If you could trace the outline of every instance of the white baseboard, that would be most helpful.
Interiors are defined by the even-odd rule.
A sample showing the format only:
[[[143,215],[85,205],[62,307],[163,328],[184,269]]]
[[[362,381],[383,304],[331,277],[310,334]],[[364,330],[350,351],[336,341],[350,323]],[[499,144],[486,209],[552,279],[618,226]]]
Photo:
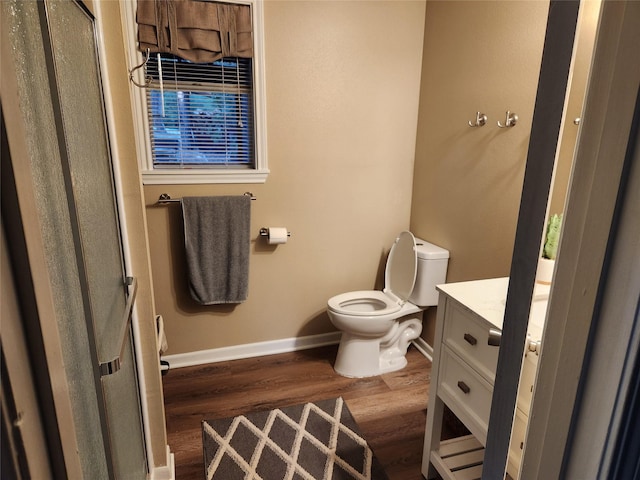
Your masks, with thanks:
[[[329,345],[339,344],[341,332],[332,332],[330,333],[262,342],[205,350],[163,356],[162,360],[168,361],[171,369],[246,358],[283,353]]]
[[[149,474],[149,480],[176,480],[175,471],[175,465],[174,454],[170,452],[169,446],[166,447],[167,457],[167,465],[162,467],[153,468]]]
[[[433,347],[426,342],[423,338],[419,337],[412,341],[413,345],[426,357],[431,361],[433,361]]]
[[[162,360],[168,361],[171,369],[213,363],[231,360],[283,353],[337,344],[340,340],[341,332],[331,332],[331,333],[291,338],[226,347],[163,356]],[[433,349],[423,338],[417,338],[411,343],[426,357],[432,361],[433,357]]]

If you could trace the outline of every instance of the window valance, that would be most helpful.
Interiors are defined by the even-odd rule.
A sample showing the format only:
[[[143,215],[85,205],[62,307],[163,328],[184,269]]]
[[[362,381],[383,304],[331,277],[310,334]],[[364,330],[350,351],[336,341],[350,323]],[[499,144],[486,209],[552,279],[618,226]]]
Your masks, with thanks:
[[[210,63],[224,57],[234,57],[251,58],[253,50],[251,12],[249,5],[245,5],[195,0],[138,0],[137,15],[139,50],[145,52],[149,49],[153,53],[169,53],[196,63]]]

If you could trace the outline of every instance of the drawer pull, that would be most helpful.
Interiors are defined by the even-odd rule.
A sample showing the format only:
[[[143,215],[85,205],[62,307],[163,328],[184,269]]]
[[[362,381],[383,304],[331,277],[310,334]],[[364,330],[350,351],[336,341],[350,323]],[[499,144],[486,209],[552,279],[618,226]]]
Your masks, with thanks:
[[[464,336],[464,340],[468,342],[470,345],[474,346],[477,344],[477,340],[475,337],[468,333],[465,333]]]
[[[464,394],[469,394],[470,392],[470,388],[467,384],[462,381],[458,381],[457,385]]]

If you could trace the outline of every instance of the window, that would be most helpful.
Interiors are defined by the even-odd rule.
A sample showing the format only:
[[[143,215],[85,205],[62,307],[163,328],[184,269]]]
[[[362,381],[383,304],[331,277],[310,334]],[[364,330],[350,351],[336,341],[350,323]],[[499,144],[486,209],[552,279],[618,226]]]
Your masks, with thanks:
[[[254,167],[254,125],[252,88],[251,59],[241,58],[227,58],[208,64],[195,64],[176,57],[167,58],[152,56],[147,64],[147,77],[153,79],[147,91],[147,113],[149,121],[149,131],[154,168],[165,167]]]
[[[137,118],[136,133],[143,180],[144,184],[197,183],[251,183],[264,182],[268,173],[265,154],[264,86],[261,41],[261,2],[251,3],[254,53],[252,58],[226,57],[210,63],[194,63],[169,53],[151,54],[137,83],[148,82],[147,88],[133,88],[135,114]],[[129,34],[130,52],[139,60],[135,20],[135,5],[127,9],[132,17],[126,20],[131,27]]]

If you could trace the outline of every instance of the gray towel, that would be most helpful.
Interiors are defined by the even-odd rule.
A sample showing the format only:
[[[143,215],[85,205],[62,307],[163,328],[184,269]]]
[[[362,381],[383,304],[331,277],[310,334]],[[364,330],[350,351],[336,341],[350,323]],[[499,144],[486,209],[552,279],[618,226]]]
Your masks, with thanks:
[[[190,292],[194,300],[204,305],[227,303],[239,303],[246,300],[248,289],[249,252],[250,242],[250,196],[185,197],[182,201],[186,254]]]

